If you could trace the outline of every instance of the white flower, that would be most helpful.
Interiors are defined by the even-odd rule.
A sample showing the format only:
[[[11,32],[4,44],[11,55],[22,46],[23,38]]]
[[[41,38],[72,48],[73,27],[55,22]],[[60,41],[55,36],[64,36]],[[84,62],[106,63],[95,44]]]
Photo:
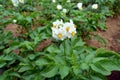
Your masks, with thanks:
[[[61,20],[55,20],[57,21],[53,22],[53,27],[51,28],[52,30],[52,34],[53,38],[57,39],[58,40],[64,40],[66,37],[66,35],[64,31],[63,30],[63,21]]]
[[[82,3],[78,3],[77,5],[78,9],[82,9]]]
[[[54,30],[52,34],[53,38],[54,38],[58,40],[64,40],[66,37],[66,33],[61,29],[56,29],[55,32]]]
[[[71,38],[75,36],[76,32],[76,28],[71,27],[70,32],[69,30],[68,38]]]
[[[64,25],[64,29],[66,32],[68,38],[70,38],[74,37],[76,33],[76,29],[75,25],[71,19],[70,22],[66,22]]]
[[[98,8],[98,4],[93,4],[92,7],[92,9],[97,9]]]
[[[13,4],[13,6],[17,7],[19,5],[19,1],[17,0],[11,0]]]
[[[18,21],[14,19],[13,22],[14,23],[16,23]]]
[[[71,22],[65,22],[64,24],[62,20],[58,21],[60,20],[55,20],[57,21],[53,22],[53,27],[51,28],[52,30],[52,37],[58,40],[63,40],[67,38],[71,38],[75,36],[76,32],[76,28],[72,20],[69,21]]]
[[[58,21],[60,20],[55,20],[57,21],[53,22],[53,27],[51,28],[61,28],[63,25],[63,20]]]
[[[67,13],[67,9],[63,9],[63,11],[62,9],[63,13]]]
[[[72,2],[69,0],[67,0],[67,2]]]
[[[24,0],[19,0],[19,2],[24,4]]]
[[[57,5],[57,9],[60,10],[62,9],[62,5]]]
[[[53,3],[57,2],[55,1],[57,0],[52,0]]]

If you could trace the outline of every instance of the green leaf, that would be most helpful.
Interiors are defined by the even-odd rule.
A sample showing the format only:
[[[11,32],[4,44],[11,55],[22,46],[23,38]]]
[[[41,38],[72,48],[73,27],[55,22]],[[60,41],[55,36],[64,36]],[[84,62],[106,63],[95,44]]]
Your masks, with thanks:
[[[32,46],[28,44],[26,44],[26,48],[29,50],[33,50]]]
[[[96,55],[94,56],[99,57],[112,57],[120,59],[120,54],[117,53],[112,51],[106,50],[102,48],[100,48],[96,50]]]
[[[88,70],[89,68],[88,64],[87,63],[83,63],[82,62],[81,67],[83,70]]]
[[[86,62],[91,62],[92,60],[93,58],[94,60],[95,52],[91,52],[93,53],[90,53],[86,56],[85,61]]]
[[[47,60],[45,58],[41,58],[35,61],[35,63],[36,65],[41,66],[49,64]]]
[[[92,62],[95,63],[102,60],[103,60],[107,59],[102,57],[96,57],[98,58],[93,58]]]
[[[8,55],[4,57],[4,60],[10,61],[13,60],[13,56]]]
[[[71,43],[72,47],[75,48],[80,46],[84,46],[85,42],[84,42],[79,38],[75,37],[77,38],[73,37],[75,38],[71,39],[72,42]]]
[[[102,64],[100,65],[106,69],[106,70],[111,71],[115,70],[120,71],[120,65],[119,64],[120,62],[117,61],[117,59],[115,64],[114,60],[106,59],[107,60],[102,60],[97,63]]]
[[[6,62],[2,62],[1,64],[0,62],[0,68],[4,67],[7,63]]]
[[[58,73],[58,66],[53,66],[52,69],[48,70],[50,71],[44,72],[42,74],[43,76],[49,78],[53,77],[54,76]]]
[[[38,78],[38,75],[37,75],[33,72],[32,74],[22,76],[23,80],[36,80],[34,78],[37,76]],[[42,79],[41,78],[41,80],[42,80]]]
[[[21,47],[27,48],[29,50],[33,50],[33,47],[31,46],[35,45],[33,43],[28,41],[25,41],[21,43],[20,46]]]
[[[3,73],[4,74],[0,75],[0,79],[2,80],[6,80],[7,76],[7,75]]]
[[[0,50],[4,49],[5,47],[4,46],[0,46]]]
[[[48,52],[53,54],[54,53],[61,54],[60,48],[59,50],[58,47],[54,46],[56,45],[53,45],[49,46],[47,49],[46,47],[46,51],[48,51]]]
[[[37,31],[40,32],[46,29],[45,25],[44,27],[39,27],[38,26]]]
[[[45,80],[45,77],[40,74],[42,73],[38,74],[37,73],[34,77],[36,78],[33,80]],[[39,76],[38,77],[38,75],[39,75]]]
[[[92,64],[90,65],[92,69],[93,70],[98,73],[101,73],[103,75],[110,75],[111,73],[111,72],[105,69],[105,68],[98,64]]]
[[[100,78],[101,77],[95,76],[91,76],[92,80],[104,80]]]
[[[18,72],[23,72],[33,69],[28,65],[26,66],[22,66],[19,70]]]
[[[5,49],[3,53],[7,54],[11,52],[12,50],[11,46],[10,48]]]
[[[35,55],[33,54],[31,54],[28,56],[30,60],[33,60],[35,57]]]
[[[20,75],[17,73],[15,72],[13,72],[8,75],[18,77],[20,78]]]
[[[55,47],[53,45],[49,46],[46,50],[47,51],[50,53],[54,53]]]
[[[53,60],[57,63],[55,64],[62,65],[66,65],[66,61],[65,61],[64,57],[58,55],[54,57],[55,59]]]
[[[73,71],[75,75],[79,75],[78,74],[80,71],[78,67],[77,66],[73,66]]]
[[[67,66],[60,66],[59,73],[61,75],[61,79],[63,79],[69,74],[70,68]]]
[[[30,17],[26,17],[26,19],[30,24],[32,22],[32,18]]]

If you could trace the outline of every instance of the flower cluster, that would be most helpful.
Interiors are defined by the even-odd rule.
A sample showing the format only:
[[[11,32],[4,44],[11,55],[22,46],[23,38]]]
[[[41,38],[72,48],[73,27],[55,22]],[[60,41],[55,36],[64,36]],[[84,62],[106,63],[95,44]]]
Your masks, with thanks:
[[[20,3],[24,4],[24,0],[11,0],[13,4],[13,6],[17,7],[19,4]]]
[[[53,27],[51,28],[52,30],[52,34],[53,38],[57,39],[58,40],[63,40],[67,38],[71,38],[75,36],[76,32],[76,27],[72,20],[69,21],[71,22],[65,22],[65,23],[61,20],[55,20],[57,21],[53,22]]]

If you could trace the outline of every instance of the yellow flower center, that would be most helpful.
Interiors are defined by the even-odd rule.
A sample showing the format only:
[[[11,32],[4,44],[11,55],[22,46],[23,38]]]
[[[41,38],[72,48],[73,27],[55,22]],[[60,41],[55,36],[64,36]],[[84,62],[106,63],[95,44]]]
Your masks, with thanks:
[[[70,27],[66,27],[66,28],[67,33],[70,29]]]
[[[72,32],[71,35],[74,36],[75,34],[75,32]]]
[[[58,38],[62,38],[62,34],[60,33],[56,36],[58,36]]]
[[[53,28],[56,28],[56,25],[54,23]]]

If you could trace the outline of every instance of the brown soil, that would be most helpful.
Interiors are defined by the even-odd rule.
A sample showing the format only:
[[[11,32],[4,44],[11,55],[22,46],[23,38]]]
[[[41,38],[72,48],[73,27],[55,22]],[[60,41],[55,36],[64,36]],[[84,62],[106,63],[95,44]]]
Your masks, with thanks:
[[[9,31],[14,35],[12,36],[16,37],[20,35],[22,31],[22,29],[19,25],[15,24],[10,24],[6,25],[6,27],[4,29],[4,31]]]
[[[108,29],[105,31],[99,31],[101,30],[97,31],[96,35],[97,34],[102,37],[102,38],[106,40],[107,43],[106,46],[104,46],[99,42],[97,40],[93,39],[87,41],[87,45],[96,47],[97,48],[103,47],[109,50],[114,50],[112,51],[120,52],[120,42],[119,44],[118,40],[120,37],[120,15],[112,18],[108,18],[106,24],[106,25]]]

